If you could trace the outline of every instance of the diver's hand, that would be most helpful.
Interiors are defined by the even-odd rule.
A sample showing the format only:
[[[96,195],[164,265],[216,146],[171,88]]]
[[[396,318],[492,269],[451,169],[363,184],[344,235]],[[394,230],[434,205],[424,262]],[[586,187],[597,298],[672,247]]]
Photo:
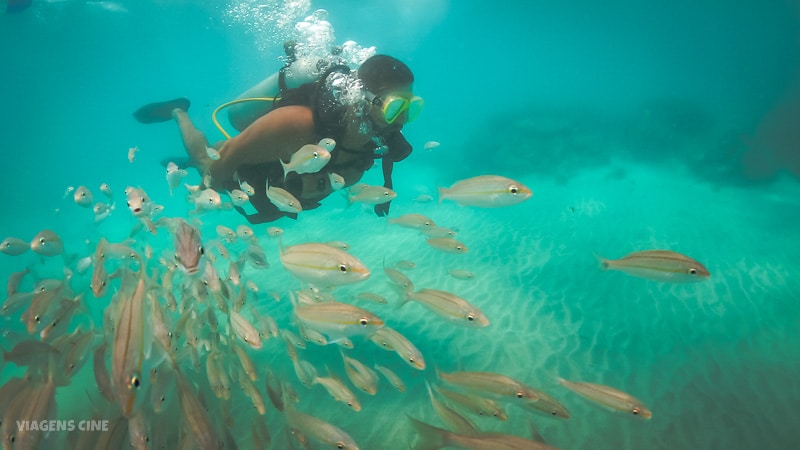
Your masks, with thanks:
[[[387,216],[389,212],[390,205],[390,201],[385,203],[375,205],[374,212],[375,210],[376,215],[383,217]]]

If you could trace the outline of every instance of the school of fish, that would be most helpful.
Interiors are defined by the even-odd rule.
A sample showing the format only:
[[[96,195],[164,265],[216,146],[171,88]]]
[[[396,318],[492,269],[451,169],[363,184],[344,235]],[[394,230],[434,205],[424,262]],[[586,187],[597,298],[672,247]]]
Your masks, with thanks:
[[[532,414],[567,420],[571,415],[555,393],[546,393],[521,380],[500,373],[471,371],[441,372],[412,342],[370,309],[377,305],[414,303],[446,323],[479,331],[496,324],[479,307],[489,299],[464,298],[433,286],[416,287],[406,273],[417,265],[407,260],[382,265],[382,274],[370,269],[342,242],[303,242],[274,226],[261,232],[246,225],[216,225],[216,235],[201,234],[201,214],[244,204],[256,191],[240,180],[240,189],[219,193],[207,185],[184,185],[194,209],[189,217],[169,217],[140,187],[126,186],[125,200],[134,224],[129,239],[117,243],[101,238],[83,255],[76,243],[63,242],[57,233],[45,228],[29,238],[8,236],[0,244],[0,253],[20,259],[30,251],[40,258],[64,260],[61,276],[39,277],[35,261],[9,276],[1,313],[4,318],[18,318],[22,329],[4,333],[2,366],[4,383],[0,389],[0,437],[3,449],[40,448],[271,448],[274,436],[283,433],[291,448],[360,448],[350,432],[337,426],[337,416],[322,416],[296,407],[301,396],[341,403],[341,414],[380,414],[361,405],[364,396],[411,395],[391,362],[399,359],[413,371],[429,373],[426,396],[442,427],[398,412],[397,420],[405,420],[417,434],[406,442],[386,443],[386,448],[456,448],[479,449],[556,448],[537,435],[509,429],[504,433],[482,431],[473,418],[486,417],[506,421],[509,414]],[[89,395],[95,409],[88,415],[109,420],[111,429],[103,433],[71,433],[65,438],[16,426],[19,421],[39,422],[56,418],[59,399],[75,385],[71,381],[83,370],[95,388],[74,395]],[[667,250],[645,250],[614,260],[599,258],[602,267],[657,281],[692,282],[709,278],[710,272],[695,259]],[[491,208],[517,205],[533,196],[529,188],[518,182],[495,174],[461,180],[439,191],[439,200],[452,200],[464,206]],[[560,385],[599,406],[647,420],[653,415],[645,403],[618,389],[594,383],[559,379]],[[457,255],[469,251],[453,229],[437,226],[433,220],[419,213],[390,217],[387,224],[414,230],[435,250]],[[284,172],[316,172],[326,164],[336,143],[325,139],[320,144],[302,147],[284,167]],[[348,201],[372,205],[392,200],[398,195],[385,187],[361,184],[346,188]],[[340,297],[337,287],[356,285],[378,276],[398,294],[392,300],[368,291]],[[260,280],[277,270],[287,271],[296,281],[269,295],[273,300],[259,296]],[[268,198],[282,210],[303,214],[298,202],[287,192],[266,186]],[[115,212],[113,192],[106,183],[100,189],[107,199],[93,208],[95,223]],[[327,348],[339,365],[319,364],[303,355],[308,344]],[[81,209],[93,207],[92,190],[81,185],[66,192]],[[187,172],[170,161],[166,175],[170,196],[179,188]],[[397,356],[373,363],[362,358],[360,348],[373,345]],[[291,364],[292,376],[259,362],[264,351]],[[291,301],[292,314],[287,320],[268,313],[273,301]],[[264,245],[278,245],[280,269],[268,263]],[[469,282],[476,274],[454,266],[446,272],[455,279]],[[149,239],[167,235],[172,247],[152,248]],[[269,428],[264,415],[281,415],[283,429]],[[131,163],[138,148],[129,151]],[[523,410],[508,410],[513,403]],[[239,403],[250,408],[234,410]],[[231,223],[240,218],[230,213]]]

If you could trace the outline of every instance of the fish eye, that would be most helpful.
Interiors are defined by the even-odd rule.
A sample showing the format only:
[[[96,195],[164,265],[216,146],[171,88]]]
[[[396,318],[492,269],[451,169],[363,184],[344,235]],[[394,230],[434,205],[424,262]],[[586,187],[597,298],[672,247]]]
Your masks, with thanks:
[[[555,410],[551,410],[551,415],[555,416],[557,415],[557,411]]]
[[[40,323],[41,317],[39,315],[35,315],[34,319],[36,323]]]
[[[413,357],[409,357],[409,362],[413,364],[414,362],[415,364],[415,359]]]
[[[517,186],[513,185],[512,185],[508,187],[508,192],[512,194],[516,194],[518,193],[518,189]]]
[[[318,152],[314,152],[313,155],[314,158],[318,158],[319,156]]]
[[[638,415],[640,411],[638,408],[634,408],[632,411],[632,412],[634,415]]]
[[[382,194],[387,197],[389,196],[389,192],[387,191],[386,191]]]
[[[456,246],[456,250],[460,252],[463,251],[463,247],[461,246]]]
[[[359,319],[359,324],[363,326],[367,326],[369,324],[369,320],[365,317],[363,317]]]
[[[130,381],[130,386],[138,388],[140,385],[140,381],[138,375],[135,374],[131,376]]]
[[[339,449],[343,449],[345,448],[345,444],[341,442],[337,442],[336,444],[336,448]]]
[[[524,396],[523,392],[517,392],[516,395],[516,397],[521,399],[525,397]]]
[[[690,275],[696,275],[697,273],[697,269],[692,267],[692,268],[689,269],[688,272]]]
[[[474,321],[475,319],[475,315],[471,313],[467,315],[467,320],[470,321]]]
[[[344,273],[346,273],[348,270],[347,265],[343,264],[342,263],[339,267],[339,270]]]
[[[40,238],[39,241],[41,245],[45,245],[46,244],[46,240],[44,238]]]
[[[202,246],[198,246],[198,251],[200,255],[204,255],[204,247]]]

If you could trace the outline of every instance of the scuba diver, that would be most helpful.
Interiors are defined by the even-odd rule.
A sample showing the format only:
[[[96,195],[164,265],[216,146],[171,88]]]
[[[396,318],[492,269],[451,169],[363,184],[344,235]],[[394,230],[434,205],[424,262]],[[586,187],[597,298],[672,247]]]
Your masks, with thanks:
[[[291,42],[285,46],[289,59],[285,67],[248,90],[230,104],[229,121],[241,133],[214,145],[220,158],[210,158],[207,139],[192,123],[188,115],[190,100],[183,98],[145,105],[133,114],[140,123],[154,123],[174,120],[178,125],[183,142],[191,161],[202,176],[210,175],[216,191],[237,189],[245,181],[257,190],[248,200],[258,212],[248,215],[240,206],[235,208],[253,224],[273,221],[283,216],[296,217],[296,213],[282,211],[267,198],[265,186],[283,188],[300,201],[303,210],[313,209],[338,186],[331,186],[337,174],[347,187],[357,183],[365,171],[372,167],[375,159],[381,159],[385,187],[391,189],[393,164],[406,158],[413,149],[401,132],[404,125],[417,117],[423,105],[423,99],[413,95],[413,74],[405,64],[392,56],[376,55],[367,58],[355,71],[334,59],[294,58]],[[324,139],[333,139],[336,144],[329,161],[318,173],[285,173],[282,163],[290,161],[292,155],[305,145],[318,143]],[[383,217],[389,213],[389,202],[375,205],[375,213]]]

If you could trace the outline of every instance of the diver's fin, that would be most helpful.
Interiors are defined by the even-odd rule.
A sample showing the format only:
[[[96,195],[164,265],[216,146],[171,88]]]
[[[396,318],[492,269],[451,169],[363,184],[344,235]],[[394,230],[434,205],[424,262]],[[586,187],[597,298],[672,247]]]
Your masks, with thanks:
[[[133,113],[134,118],[141,123],[146,124],[156,123],[168,121],[172,119],[172,111],[175,109],[181,109],[187,112],[190,106],[190,100],[184,97],[162,102],[151,103],[143,106]]]

